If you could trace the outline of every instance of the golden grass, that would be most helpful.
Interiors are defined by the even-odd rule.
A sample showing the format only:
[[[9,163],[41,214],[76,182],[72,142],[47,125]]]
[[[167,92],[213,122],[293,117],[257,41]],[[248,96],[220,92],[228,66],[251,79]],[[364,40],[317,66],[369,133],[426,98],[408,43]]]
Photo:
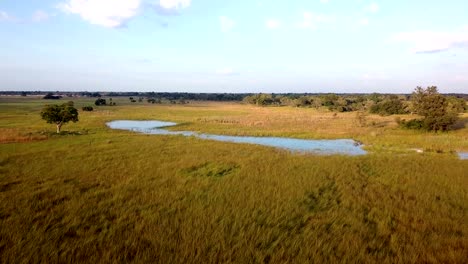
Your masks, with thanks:
[[[322,113],[310,109],[258,108],[243,105],[214,103],[183,106],[126,105],[122,98],[120,106],[99,108],[96,112],[80,113],[80,123],[64,125],[64,130],[78,133],[55,136],[51,133],[48,140],[0,145],[0,263],[32,262],[72,262],[221,263],[331,263],[340,262],[365,263],[463,263],[468,255],[468,224],[466,220],[468,209],[468,162],[457,159],[454,154],[416,153],[399,151],[411,145],[446,147],[457,149],[466,149],[466,129],[443,134],[431,134],[398,130],[388,123],[383,127],[352,127],[353,115]],[[298,137],[338,137],[364,133],[361,129],[376,129],[380,136],[368,136],[369,143],[391,151],[380,151],[361,157],[298,155],[277,149],[246,144],[225,143],[180,136],[155,136],[109,130],[104,123],[114,119],[157,119],[181,122],[179,129],[218,133],[238,134],[245,130],[251,135],[290,135]],[[47,130],[54,131],[54,127],[40,120],[38,113],[43,101],[8,101],[8,107],[0,100],[0,129],[19,129],[36,133]],[[304,128],[321,123],[323,131],[309,131]],[[393,122],[391,117],[370,117],[379,122]],[[347,128],[340,131],[339,124]]]
[[[462,114],[459,129],[445,133],[431,133],[419,131],[403,130],[399,128],[395,120],[396,116],[389,116],[367,115],[366,120],[366,126],[362,127],[357,120],[355,112],[345,113],[335,113],[324,110],[320,110],[305,108],[279,107],[259,107],[248,105],[229,103],[199,103],[182,106],[166,105],[161,106],[145,105],[139,105],[113,112],[105,120],[109,120],[122,118],[145,119],[156,119],[177,122],[181,125],[170,129],[177,130],[184,130],[227,135],[273,136],[318,139],[351,138],[358,140],[366,144],[368,149],[375,151],[402,151],[412,148],[422,148],[428,150],[440,150],[444,152],[459,151],[468,151],[468,129],[465,124],[468,119],[468,114]],[[406,115],[399,115],[398,117],[407,119],[416,118],[416,116]]]
[[[9,143],[31,142],[34,141],[45,140],[48,138],[47,135],[43,135],[31,132],[26,132],[22,131],[19,129],[11,129],[6,128],[8,129],[0,129],[0,144]]]

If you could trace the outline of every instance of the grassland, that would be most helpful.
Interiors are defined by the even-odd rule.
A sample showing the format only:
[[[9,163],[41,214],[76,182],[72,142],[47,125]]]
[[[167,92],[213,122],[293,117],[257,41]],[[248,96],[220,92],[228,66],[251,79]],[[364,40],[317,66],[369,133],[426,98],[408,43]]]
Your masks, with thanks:
[[[452,152],[456,150],[468,150],[468,131],[461,122],[460,129],[440,134],[417,132],[397,129],[393,117],[368,116],[366,127],[358,126],[354,113],[334,113],[309,109],[278,107],[265,108],[236,104],[216,103],[195,103],[187,105],[158,105],[127,103],[128,99],[115,100],[118,105],[114,107],[100,107],[94,112],[81,112],[79,123],[65,125],[63,135],[54,135],[54,127],[40,119],[39,112],[45,100],[25,98],[0,98],[0,205],[0,262],[92,262],[211,263],[308,263],[312,262],[413,263],[464,263],[468,257],[468,161],[459,160]],[[154,136],[109,130],[104,123],[116,119],[155,119],[181,123],[172,129],[234,135],[287,136],[299,138],[354,138],[365,143],[371,154],[359,157],[303,155],[261,146],[217,142],[179,136]],[[90,104],[89,100],[81,99],[74,103],[79,107]],[[409,148],[425,148],[425,153],[416,153]]]

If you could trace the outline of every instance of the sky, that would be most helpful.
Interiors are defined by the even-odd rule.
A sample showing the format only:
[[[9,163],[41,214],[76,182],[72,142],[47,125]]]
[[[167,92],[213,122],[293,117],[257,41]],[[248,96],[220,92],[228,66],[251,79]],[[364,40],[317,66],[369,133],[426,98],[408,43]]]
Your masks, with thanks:
[[[409,93],[417,86],[437,85],[443,93],[468,93],[468,1],[463,0],[198,0],[0,0],[0,91],[25,90],[72,91],[208,92],[227,93],[253,92],[280,93],[372,93]]]

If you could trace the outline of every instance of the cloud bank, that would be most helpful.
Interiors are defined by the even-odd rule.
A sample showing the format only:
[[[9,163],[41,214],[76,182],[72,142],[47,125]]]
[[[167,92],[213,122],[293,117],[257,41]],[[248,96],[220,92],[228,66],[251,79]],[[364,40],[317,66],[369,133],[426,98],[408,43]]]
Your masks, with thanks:
[[[411,52],[418,53],[436,53],[446,51],[453,48],[462,47],[468,47],[468,27],[458,31],[450,32],[428,31],[403,32],[395,34],[392,38],[393,41],[404,43],[411,45]]]
[[[147,3],[141,0],[70,0],[58,4],[57,8],[68,14],[72,14],[79,15],[84,20],[92,24],[111,28],[115,28],[125,26],[127,22],[142,12]],[[156,6],[157,13],[163,15],[172,15],[177,14],[177,10],[189,7],[191,3],[191,0],[159,0],[159,2],[153,3],[149,3],[152,6]]]

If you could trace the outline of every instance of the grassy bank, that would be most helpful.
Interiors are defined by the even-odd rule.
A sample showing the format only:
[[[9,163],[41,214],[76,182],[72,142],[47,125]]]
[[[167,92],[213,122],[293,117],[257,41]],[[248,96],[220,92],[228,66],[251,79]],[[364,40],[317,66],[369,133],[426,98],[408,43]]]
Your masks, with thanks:
[[[308,109],[278,108],[262,108],[236,104],[200,103],[183,106],[171,105],[132,104],[123,99],[114,107],[100,107],[96,112],[80,113],[80,122],[63,126],[68,133],[59,136],[53,135],[54,127],[39,119],[39,112],[44,100],[1,98],[0,103],[0,128],[3,143],[0,147],[0,262],[130,262],[188,263],[249,262],[267,263],[352,262],[414,263],[419,262],[463,263],[468,255],[468,181],[466,177],[468,162],[457,159],[450,150],[468,150],[467,128],[441,134],[423,133],[396,129],[393,117],[368,116],[369,126],[361,127],[356,124],[355,114],[337,114]],[[106,129],[105,122],[115,119],[155,119],[180,122],[174,129],[236,135],[291,136],[301,138],[353,138],[365,142],[373,152],[369,155],[360,157],[299,155],[271,148],[244,144],[234,144],[175,136],[152,136]],[[440,150],[446,154],[431,152],[420,154],[405,150],[411,147]],[[90,104],[85,100],[77,100],[76,106]]]

